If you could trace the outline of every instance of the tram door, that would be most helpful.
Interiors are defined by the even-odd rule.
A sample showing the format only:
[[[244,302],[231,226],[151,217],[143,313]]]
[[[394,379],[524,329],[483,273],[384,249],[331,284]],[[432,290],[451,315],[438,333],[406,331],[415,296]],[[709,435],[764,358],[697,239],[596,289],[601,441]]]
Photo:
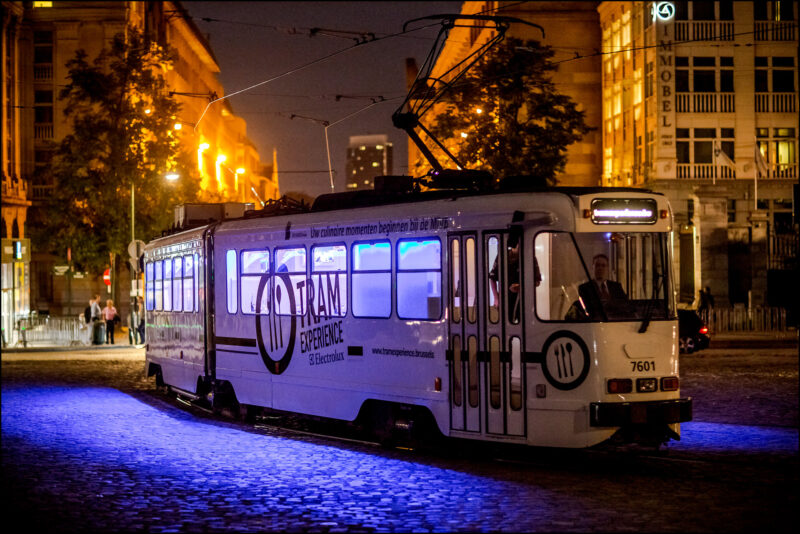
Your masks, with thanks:
[[[482,371],[486,391],[481,403],[486,407],[486,432],[490,434],[524,435],[525,425],[524,373],[522,366],[522,326],[524,322],[522,297],[522,240],[503,232],[483,234],[483,266],[488,286],[483,302],[486,330]]]
[[[448,275],[449,283],[448,319],[449,323],[449,349],[451,429],[477,432],[481,432],[481,399],[479,367],[480,330],[479,325],[479,286],[477,269],[479,265],[477,236],[473,233],[448,234],[448,242],[450,262]]]

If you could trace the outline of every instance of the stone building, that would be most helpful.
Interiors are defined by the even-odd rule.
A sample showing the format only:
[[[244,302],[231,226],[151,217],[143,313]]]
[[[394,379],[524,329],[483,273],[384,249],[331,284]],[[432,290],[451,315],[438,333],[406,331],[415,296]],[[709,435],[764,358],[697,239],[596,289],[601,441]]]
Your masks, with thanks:
[[[797,4],[793,2],[603,2],[598,9],[602,28],[603,72],[603,186],[643,185],[667,195],[673,208],[676,222],[675,271],[680,274],[679,301],[688,305],[694,301],[701,287],[710,287],[718,306],[791,306],[789,287],[798,288],[790,269],[797,256],[797,221],[792,221],[792,194],[798,183],[797,26]]]
[[[93,59],[115,35],[131,25],[144,31],[148,37],[174,49],[177,56],[172,69],[165,74],[170,94],[181,103],[180,116],[175,117],[175,133],[186,151],[197,156],[197,163],[202,179],[198,186],[202,192],[219,194],[228,201],[257,202],[278,197],[278,180],[274,153],[271,163],[264,164],[247,134],[245,120],[236,116],[227,99],[208,104],[226,93],[218,78],[220,68],[206,37],[200,32],[179,2],[112,1],[108,2],[3,2],[2,68],[3,266],[3,324],[13,324],[14,319],[34,310],[59,315],[82,311],[91,293],[105,291],[101,278],[76,273],[68,292],[65,272],[68,258],[45,255],[31,249],[25,238],[25,226],[42,201],[53,194],[53,184],[41,178],[41,170],[49,165],[57,145],[68,133],[69,126],[63,119],[63,103],[58,100],[58,89],[65,84],[67,72],[66,63],[81,48]],[[15,260],[13,277],[6,261],[6,239],[19,241],[28,248],[29,263]],[[128,269],[117,269],[114,295],[126,314],[130,279]],[[6,306],[6,293],[17,295],[14,306]],[[19,294],[19,287],[29,288],[30,296]],[[15,290],[5,291],[12,281]]]

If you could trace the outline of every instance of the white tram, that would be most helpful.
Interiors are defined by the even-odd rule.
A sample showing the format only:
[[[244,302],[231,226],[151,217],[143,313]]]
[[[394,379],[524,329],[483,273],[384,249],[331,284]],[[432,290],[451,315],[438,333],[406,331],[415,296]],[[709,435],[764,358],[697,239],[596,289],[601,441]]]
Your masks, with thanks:
[[[370,191],[322,195],[306,213],[249,214],[242,218],[218,221],[154,240],[145,249],[147,374],[185,395],[234,403],[251,411],[259,407],[350,421],[364,417],[380,431],[428,422],[446,436],[558,447],[588,447],[611,439],[660,443],[680,437],[679,422],[691,420],[691,399],[679,397],[678,335],[671,265],[671,210],[664,196],[635,189],[551,188],[488,194],[452,191],[395,194]],[[604,268],[611,295],[591,282]]]

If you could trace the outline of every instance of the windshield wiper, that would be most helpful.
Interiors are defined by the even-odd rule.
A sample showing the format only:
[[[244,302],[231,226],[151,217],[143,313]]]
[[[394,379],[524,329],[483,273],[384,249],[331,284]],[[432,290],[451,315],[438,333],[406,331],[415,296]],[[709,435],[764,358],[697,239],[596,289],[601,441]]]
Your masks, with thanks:
[[[653,313],[655,308],[656,297],[659,293],[664,280],[664,275],[661,273],[654,273],[653,288],[653,293],[645,309],[643,321],[638,330],[638,333],[645,333],[647,330]]]

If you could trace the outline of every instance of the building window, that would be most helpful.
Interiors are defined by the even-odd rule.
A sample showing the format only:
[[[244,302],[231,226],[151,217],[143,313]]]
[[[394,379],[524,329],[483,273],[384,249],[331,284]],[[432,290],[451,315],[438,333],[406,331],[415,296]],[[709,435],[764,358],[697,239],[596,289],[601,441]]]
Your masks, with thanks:
[[[715,67],[715,57],[707,57],[697,56],[693,58],[693,83],[692,87],[694,92],[716,92],[716,85],[715,81],[716,75],[714,67]],[[703,67],[711,67],[709,68],[701,68]]]
[[[772,92],[794,92],[795,88],[794,77],[795,79],[794,57],[772,57]]]

